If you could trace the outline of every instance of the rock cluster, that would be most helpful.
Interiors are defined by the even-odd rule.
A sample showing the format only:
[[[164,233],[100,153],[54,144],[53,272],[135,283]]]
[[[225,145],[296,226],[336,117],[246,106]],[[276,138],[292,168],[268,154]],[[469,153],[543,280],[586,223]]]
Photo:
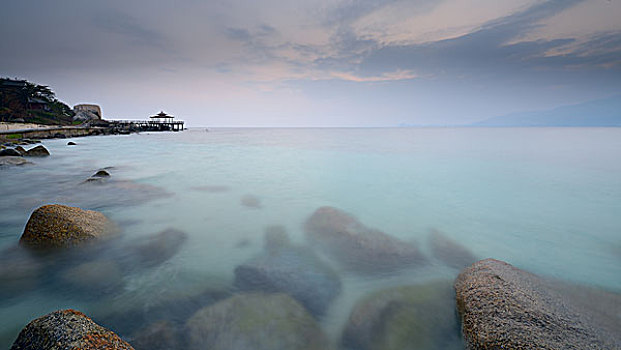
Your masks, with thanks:
[[[424,263],[426,259],[414,244],[402,241],[379,230],[367,227],[361,223],[353,216],[334,207],[321,207],[307,220],[304,227],[307,239],[313,244],[323,250],[333,258],[352,270],[367,273],[397,270]]]
[[[305,248],[291,245],[285,231],[280,228],[269,228],[266,234],[265,252],[235,268],[235,279],[234,286],[243,291],[281,292],[292,296],[308,309],[312,314],[319,317],[323,315],[332,301],[341,292],[341,282],[339,276],[328,265],[323,262],[311,251]]]
[[[22,146],[23,145],[31,144],[31,142],[23,142],[16,145],[11,143],[9,148],[3,145],[0,149],[0,166],[12,166],[17,165],[32,164],[32,163],[22,158],[23,156],[30,157],[42,157],[50,155],[49,151],[43,146],[39,145],[29,150],[24,149]]]

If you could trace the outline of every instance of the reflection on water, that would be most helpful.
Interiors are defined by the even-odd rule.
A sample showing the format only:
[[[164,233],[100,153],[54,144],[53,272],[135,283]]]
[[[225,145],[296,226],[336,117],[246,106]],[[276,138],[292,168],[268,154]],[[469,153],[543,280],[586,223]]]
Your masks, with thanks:
[[[45,141],[53,156],[37,160],[33,167],[0,168],[0,347],[8,348],[27,321],[61,308],[77,308],[140,348],[187,348],[206,341],[214,348],[310,348],[387,349],[399,348],[462,349],[451,284],[461,268],[479,258],[494,257],[541,275],[591,286],[595,297],[598,290],[621,291],[620,219],[621,201],[620,129],[519,129],[301,129],[217,130],[210,132],[165,133],[83,138],[77,146],[67,147],[66,140]],[[99,210],[120,226],[123,232],[117,239],[63,252],[33,254],[16,244],[33,209],[51,202]],[[104,168],[111,176],[85,181]],[[202,339],[204,332],[218,335]],[[302,341],[315,334],[315,342]]]

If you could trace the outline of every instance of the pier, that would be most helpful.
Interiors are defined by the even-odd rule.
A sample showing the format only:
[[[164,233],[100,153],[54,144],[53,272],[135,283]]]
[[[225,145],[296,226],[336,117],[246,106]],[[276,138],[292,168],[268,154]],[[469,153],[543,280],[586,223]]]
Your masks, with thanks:
[[[155,115],[151,116],[149,120],[108,120],[111,127],[121,130],[125,130],[129,132],[150,131],[173,131],[175,132],[184,130],[184,121],[173,121],[174,117],[161,111],[161,112]]]
[[[182,131],[184,127],[184,121],[171,121],[169,122],[157,121],[129,120],[108,120],[110,126],[115,127],[122,130],[125,129],[132,132],[139,131]]]

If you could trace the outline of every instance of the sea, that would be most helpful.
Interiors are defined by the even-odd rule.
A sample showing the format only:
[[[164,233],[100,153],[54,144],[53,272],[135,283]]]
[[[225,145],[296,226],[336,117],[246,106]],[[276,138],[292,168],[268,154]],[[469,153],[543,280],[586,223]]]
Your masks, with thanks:
[[[0,348],[9,348],[23,326],[32,320],[54,310],[69,308],[79,310],[129,340],[135,332],[116,321],[128,312],[148,314],[159,305],[206,295],[215,300],[237,293],[233,285],[235,267],[265,252],[265,230],[276,225],[287,233],[292,245],[310,250],[338,273],[343,287],[318,323],[336,348],[353,307],[368,294],[399,285],[419,285],[438,280],[452,281],[461,271],[435,257],[430,246],[431,233],[437,231],[478,258],[495,258],[544,277],[621,294],[621,128],[445,128],[191,128],[186,131],[42,140],[52,156],[28,159],[34,164],[0,168],[0,258],[5,266],[0,271]],[[63,272],[79,262],[50,262],[43,275],[28,276],[31,259],[11,258],[31,213],[44,204],[61,204],[100,211],[120,227],[120,242],[99,255],[113,262],[123,257],[123,247],[132,247],[168,229],[183,232],[185,240],[160,248],[162,259],[145,267],[112,272],[102,267],[72,279]],[[361,224],[417,247],[428,263],[380,273],[362,274],[343,267],[316,247],[310,245],[303,225],[319,207],[332,206],[356,218]],[[102,181],[86,181],[103,168],[112,176]],[[20,266],[28,277],[21,278]]]

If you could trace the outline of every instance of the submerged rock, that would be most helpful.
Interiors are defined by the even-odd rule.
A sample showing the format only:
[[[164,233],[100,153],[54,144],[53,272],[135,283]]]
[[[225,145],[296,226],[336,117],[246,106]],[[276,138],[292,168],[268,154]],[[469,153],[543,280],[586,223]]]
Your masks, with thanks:
[[[123,287],[124,283],[123,274],[119,264],[117,262],[109,260],[94,260],[96,261],[87,262],[68,268],[62,272],[60,278],[62,282],[72,289],[87,293],[92,297],[96,297],[118,291]]]
[[[138,183],[133,181],[113,179],[112,177],[91,177],[82,183],[83,187],[78,194],[74,191],[70,193],[73,201],[83,202],[92,207],[115,205],[131,205],[142,204],[147,201],[171,196],[171,193],[162,188],[147,184]]]
[[[133,350],[132,346],[124,341],[113,332],[97,324],[84,314],[78,311],[67,309],[53,312],[30,322],[20,333],[18,337],[12,345],[11,350],[49,349],[68,350],[73,349],[96,350],[104,349]]]
[[[117,304],[103,303],[94,314],[100,321],[114,329],[123,336],[133,335],[137,337],[146,331],[143,327],[157,323],[165,323],[170,325],[176,330],[181,329],[190,317],[199,310],[229,297],[230,293],[228,288],[219,287],[215,289],[211,288],[194,292],[190,291],[190,294],[162,296],[158,293],[147,293],[152,296],[148,298],[142,296],[136,299],[117,299]],[[174,283],[184,283],[182,280]]]
[[[282,249],[291,247],[290,239],[286,230],[283,226],[270,226],[265,229],[264,238],[264,248],[266,252],[271,253],[278,253]]]
[[[241,204],[244,206],[249,208],[260,209],[262,206],[259,198],[253,195],[246,195],[241,198]]]
[[[13,148],[6,148],[8,149],[4,149],[0,150],[0,157],[5,157],[9,156],[14,157],[21,157],[22,155],[19,151]]]
[[[310,242],[319,247],[336,260],[342,263],[348,268],[361,272],[378,272],[396,270],[424,263],[426,259],[414,244],[402,241],[376,229],[369,228],[359,222],[356,218],[345,212],[333,207],[321,207],[307,220],[304,226],[307,238]]]
[[[242,264],[235,269],[235,287],[243,291],[281,292],[288,294],[296,299],[302,304],[314,315],[319,317],[323,315],[333,299],[341,292],[340,278],[328,265],[324,263],[311,251],[302,247],[291,246],[286,232],[281,227],[272,227],[267,230],[265,237],[265,245],[266,251],[261,255]]]
[[[455,268],[462,269],[472,264],[478,260],[470,251],[444,234],[437,230],[432,230],[429,237],[432,252],[434,257],[449,266]]]
[[[136,350],[169,350],[182,349],[180,338],[177,328],[169,322],[165,321],[159,321],[151,324],[137,332],[131,340],[132,344]]]
[[[78,145],[74,142],[70,141],[66,144],[69,146]]]
[[[128,269],[136,269],[156,266],[168,260],[176,254],[187,240],[189,236],[185,232],[169,228],[154,235],[148,236],[137,240],[124,249],[124,263]]]
[[[101,213],[89,210],[57,204],[43,206],[35,210],[31,215],[20,239],[20,244],[32,248],[54,248],[75,246],[93,241],[113,235],[116,230],[115,225]]]
[[[442,281],[423,285],[401,286],[379,291],[367,296],[356,304],[350,316],[342,337],[342,342],[345,347],[358,350],[378,350],[419,349],[434,350],[463,349],[460,336],[458,319],[455,313],[455,302],[453,290],[449,281]]]
[[[329,348],[326,339],[318,325],[310,314],[292,298],[284,294],[240,294],[202,309],[197,312],[186,322],[188,349],[233,350],[324,350]]]
[[[20,156],[4,156],[0,157],[0,166],[16,166],[28,164],[32,164],[34,163],[28,161],[22,157]]]
[[[106,182],[110,176],[110,174],[105,170],[101,169],[83,182],[86,183],[98,183],[98,184]]]
[[[91,176],[94,177],[110,177],[110,174],[105,170],[99,170],[93,175]]]
[[[463,335],[470,349],[620,349],[621,341],[619,332],[607,333],[596,313],[577,306],[557,289],[550,287],[549,283],[535,275],[514,267],[504,262],[492,259],[486,259],[475,263],[461,272],[455,281],[456,298],[458,310],[461,317]]]
[[[42,157],[49,156],[50,152],[43,146],[39,145],[31,149],[27,150],[25,156],[34,157]]]

